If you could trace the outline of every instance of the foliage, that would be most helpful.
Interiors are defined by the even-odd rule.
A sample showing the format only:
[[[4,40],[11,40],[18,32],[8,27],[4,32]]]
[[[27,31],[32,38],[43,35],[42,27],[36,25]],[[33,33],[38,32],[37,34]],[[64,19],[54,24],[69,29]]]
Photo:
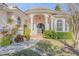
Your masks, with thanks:
[[[56,11],[60,11],[61,9],[59,4],[57,4],[55,8]]]
[[[49,39],[72,39],[72,33],[70,32],[56,32],[49,30],[47,32],[46,30],[43,34],[43,37]]]
[[[10,36],[7,36],[0,38],[0,46],[6,46],[11,44],[12,42],[12,41]]]
[[[72,39],[72,33],[70,32],[56,32],[57,39]]]
[[[13,56],[40,56],[40,55],[28,48],[29,49],[25,49],[14,53],[8,54],[6,55]]]
[[[48,30],[43,33],[44,38],[50,39],[52,39],[50,38],[55,39],[56,35],[54,31],[50,30]]]
[[[74,53],[70,52],[71,51],[67,52],[62,50],[63,47],[58,47],[57,45],[53,45],[51,41],[49,40],[42,40],[37,43],[37,48],[41,50],[41,51],[45,51],[43,52],[47,54],[47,56],[67,56],[74,55]]]
[[[78,35],[79,31],[79,7],[78,9],[79,5],[79,4],[68,4],[68,8],[71,19],[69,22],[71,27],[71,29],[73,36],[73,43],[74,41],[73,47],[77,50],[79,50],[79,33]]]
[[[53,45],[53,44],[50,43],[52,42],[45,40],[43,40],[37,43],[37,45],[39,47],[36,47],[44,51],[47,55],[52,56],[58,54],[62,53],[61,52],[58,47]]]
[[[18,32],[18,27],[16,27],[12,29],[12,35],[16,35],[17,30]]]
[[[47,54],[47,56],[69,56],[74,54],[75,53],[66,52],[62,50],[63,47],[60,48],[60,47],[53,45],[51,41],[49,40],[43,40],[39,41],[36,45],[37,46],[33,48],[39,49],[42,53],[43,52]],[[36,52],[33,51],[32,48],[28,48],[17,52],[5,54],[5,55],[12,56],[42,56],[40,55]]]
[[[25,25],[24,28],[24,34],[25,38],[29,40],[30,38],[30,32],[31,32],[29,28]]]
[[[6,21],[10,24],[12,24],[13,21],[14,20],[10,18]]]
[[[24,41],[23,38],[23,36],[21,35],[17,35],[15,39],[15,42],[18,42],[16,43]]]

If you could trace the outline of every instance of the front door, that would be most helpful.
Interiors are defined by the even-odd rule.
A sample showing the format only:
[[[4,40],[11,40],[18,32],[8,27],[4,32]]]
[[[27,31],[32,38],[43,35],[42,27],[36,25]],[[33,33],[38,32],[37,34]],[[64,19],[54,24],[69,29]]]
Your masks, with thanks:
[[[43,33],[45,29],[45,25],[43,23],[39,23],[37,26],[37,33]]]

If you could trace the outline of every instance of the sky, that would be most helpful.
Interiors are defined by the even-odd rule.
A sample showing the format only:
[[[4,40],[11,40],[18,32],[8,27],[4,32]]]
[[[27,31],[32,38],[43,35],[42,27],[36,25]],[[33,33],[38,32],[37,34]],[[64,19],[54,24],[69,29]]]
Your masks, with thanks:
[[[57,4],[55,3],[17,3],[16,6],[23,11],[25,11],[31,8],[36,7],[46,7],[52,10],[54,10]],[[62,10],[66,11],[67,9],[66,4],[60,4]]]

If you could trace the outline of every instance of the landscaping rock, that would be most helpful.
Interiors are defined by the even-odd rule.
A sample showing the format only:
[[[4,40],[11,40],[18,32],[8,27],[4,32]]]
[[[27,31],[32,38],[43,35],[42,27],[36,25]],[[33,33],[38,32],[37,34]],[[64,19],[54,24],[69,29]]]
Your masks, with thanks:
[[[5,55],[9,53],[14,53],[12,52],[20,51],[24,49],[26,49],[36,44],[38,41],[32,40],[30,41],[26,41],[18,43],[12,43],[11,45],[3,47],[0,47],[0,55]]]

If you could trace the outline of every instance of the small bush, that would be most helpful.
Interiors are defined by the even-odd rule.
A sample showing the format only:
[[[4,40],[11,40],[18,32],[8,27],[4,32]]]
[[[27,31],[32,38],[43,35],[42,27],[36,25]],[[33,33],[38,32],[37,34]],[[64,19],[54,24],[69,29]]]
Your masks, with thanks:
[[[11,37],[9,36],[5,36],[7,37],[0,38],[0,46],[6,46],[11,44],[12,42]]]
[[[57,39],[72,39],[72,33],[70,32],[58,32],[56,33]]]
[[[56,37],[56,33],[54,31],[48,30],[49,31],[45,31],[43,34],[44,38],[51,39],[55,39]]]
[[[17,42],[23,42],[24,41],[23,36],[19,34],[19,35],[16,36],[15,41],[15,42],[19,43]]]
[[[30,38],[30,32],[31,32],[29,28],[25,25],[24,28],[24,36],[28,41]]]
[[[49,30],[47,32],[46,30],[43,34],[43,37],[49,39],[72,39],[72,33],[70,32],[56,32]]]

